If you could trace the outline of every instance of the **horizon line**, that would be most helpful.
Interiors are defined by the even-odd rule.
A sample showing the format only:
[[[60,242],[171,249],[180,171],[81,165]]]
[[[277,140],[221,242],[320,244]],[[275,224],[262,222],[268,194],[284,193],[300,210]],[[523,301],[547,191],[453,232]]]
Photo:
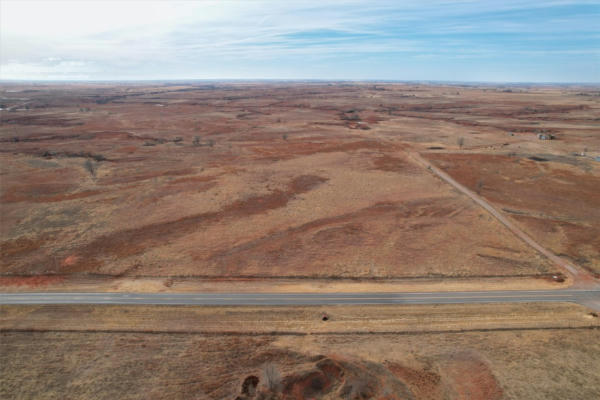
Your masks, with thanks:
[[[600,81],[503,81],[451,80],[421,79],[412,80],[390,79],[354,79],[350,78],[344,79],[314,78],[184,78],[114,79],[12,79],[0,79],[0,84],[9,83],[139,83],[149,82],[162,83],[210,82],[240,82],[252,83],[259,82],[263,83],[294,82],[300,83],[305,82],[336,83],[409,83],[432,84],[467,85],[485,84],[500,85],[539,85],[543,86],[552,85],[571,85],[600,86]]]

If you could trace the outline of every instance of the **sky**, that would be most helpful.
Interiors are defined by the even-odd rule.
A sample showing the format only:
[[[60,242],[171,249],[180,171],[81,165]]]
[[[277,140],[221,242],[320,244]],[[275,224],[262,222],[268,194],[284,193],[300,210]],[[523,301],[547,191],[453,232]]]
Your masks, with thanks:
[[[90,0],[54,1],[0,0],[0,80],[139,80],[232,79],[283,79],[520,82],[600,82],[600,1],[528,0],[470,1],[425,0],[367,1],[340,0],[222,1],[94,1]]]

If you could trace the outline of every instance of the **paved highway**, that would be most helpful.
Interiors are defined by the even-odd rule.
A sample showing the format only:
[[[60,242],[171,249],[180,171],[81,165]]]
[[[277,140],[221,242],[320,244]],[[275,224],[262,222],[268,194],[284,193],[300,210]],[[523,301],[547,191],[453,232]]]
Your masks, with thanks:
[[[329,305],[333,304],[350,305],[381,304],[459,304],[482,303],[523,302],[573,302],[583,304],[600,303],[600,289],[584,290],[570,290],[508,291],[435,292],[405,293],[6,293],[0,294],[0,304],[111,304],[132,305],[136,304],[159,305],[200,305],[204,306],[255,305],[273,306],[282,305]]]

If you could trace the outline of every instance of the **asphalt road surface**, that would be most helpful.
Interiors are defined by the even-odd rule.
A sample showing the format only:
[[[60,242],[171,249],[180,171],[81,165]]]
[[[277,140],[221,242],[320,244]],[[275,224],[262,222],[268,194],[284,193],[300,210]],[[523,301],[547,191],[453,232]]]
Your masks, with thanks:
[[[0,304],[109,304],[132,305],[136,304],[159,305],[199,305],[203,306],[258,305],[270,306],[285,305],[329,305],[333,304],[348,305],[383,304],[455,304],[521,302],[572,302],[582,304],[600,303],[600,289],[584,290],[566,290],[511,291],[449,292],[393,293],[6,293],[0,294]]]

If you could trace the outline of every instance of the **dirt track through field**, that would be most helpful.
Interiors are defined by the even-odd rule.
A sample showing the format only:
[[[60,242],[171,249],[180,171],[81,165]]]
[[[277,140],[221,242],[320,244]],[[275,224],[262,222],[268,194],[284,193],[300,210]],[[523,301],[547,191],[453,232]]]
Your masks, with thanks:
[[[522,230],[505,217],[484,199],[462,185],[455,180],[449,175],[432,164],[425,159],[418,153],[411,151],[408,155],[419,164],[424,166],[439,177],[469,197],[487,211],[510,230],[514,234],[527,244],[546,257],[560,267],[568,272],[573,278],[576,284],[581,280],[585,281],[589,278],[588,273],[584,270],[576,266],[557,256],[553,253],[539,244]]]

